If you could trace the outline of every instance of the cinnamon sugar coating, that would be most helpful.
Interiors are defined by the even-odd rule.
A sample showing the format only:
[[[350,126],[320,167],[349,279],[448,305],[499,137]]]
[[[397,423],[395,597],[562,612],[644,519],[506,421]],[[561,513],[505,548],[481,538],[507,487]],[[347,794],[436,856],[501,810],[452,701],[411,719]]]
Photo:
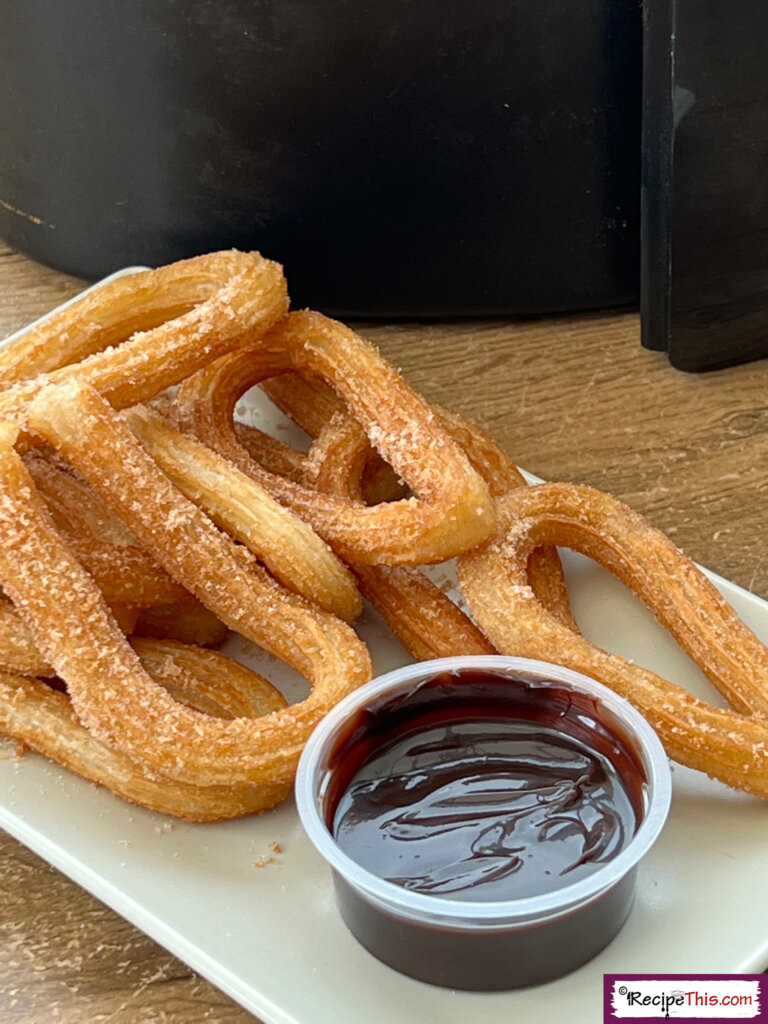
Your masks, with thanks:
[[[561,662],[600,679],[633,701],[657,728],[671,756],[740,789],[768,797],[768,652],[675,546],[622,504],[590,488],[562,485],[528,487],[511,459],[476,425],[422,400],[370,344],[342,324],[310,311],[286,315],[287,295],[281,268],[256,254],[215,253],[114,282],[69,307],[0,352],[0,677],[0,730],[130,801],[198,822],[267,809],[287,796],[300,752],[315,725],[337,701],[372,675],[369,652],[348,624],[361,608],[356,583],[415,659],[498,650]],[[594,647],[577,632],[555,546],[570,546],[600,561],[640,595],[731,704],[719,710],[655,675]],[[218,642],[230,628],[305,675],[311,686],[309,697],[290,707],[268,681],[201,644]],[[235,419],[235,403],[257,382],[314,440],[307,456]],[[460,585],[474,620],[416,567],[458,556]]]
[[[473,469],[462,450],[440,426],[430,408],[368,342],[343,325],[313,312],[291,313],[254,345],[211,364],[181,385],[173,410],[179,424],[264,485],[277,499],[306,519],[343,559],[359,564],[412,564],[439,562],[489,537],[494,521],[493,504],[486,485]],[[412,498],[365,507],[346,498],[327,495],[270,472],[254,460],[238,440],[233,419],[235,404],[243,392],[260,381],[292,368],[319,375],[336,389],[362,426],[369,440],[412,490]]]
[[[29,426],[65,456],[163,567],[227,625],[307,676],[314,689],[302,703],[257,719],[239,719],[224,723],[201,716],[168,697],[145,673],[121,633],[113,628],[98,588],[64,546],[52,525],[46,523],[25,479],[22,462],[9,451],[2,460],[7,478],[4,495],[29,522],[25,532],[18,526],[12,553],[0,555],[0,579],[33,633],[39,649],[66,682],[74,708],[84,724],[101,740],[148,764],[155,775],[199,785],[290,777],[302,747],[317,720],[341,697],[371,676],[369,653],[348,626],[281,587],[257,564],[250,553],[217,529],[205,514],[177,491],[116,412],[89,386],[74,379],[41,390],[28,409]],[[30,549],[37,544],[36,563],[45,577],[45,589],[33,583],[29,575]],[[0,512],[0,526],[11,531],[12,521]],[[69,636],[67,647],[54,641],[56,636]]]
[[[768,797],[768,651],[696,566],[666,537],[620,501],[590,487],[565,484],[544,484],[508,493],[498,500],[498,529],[492,541],[458,559],[460,587],[480,628],[502,653],[552,660],[599,680],[630,700],[656,729],[670,757],[738,789]],[[639,596],[735,710],[716,708],[651,672],[599,648],[554,618],[536,597],[528,580],[528,557],[541,544],[558,544],[587,554],[612,572]]]
[[[191,437],[182,433],[163,417],[146,406],[137,406],[123,414],[126,421],[143,446],[179,490],[209,515],[216,524],[250,549],[282,584],[349,622],[354,620],[361,612],[361,600],[351,574],[309,525],[279,503],[256,481],[249,477],[230,462]]]
[[[75,377],[91,385],[119,409],[147,400],[223,354],[262,334],[282,317],[287,308],[287,290],[281,267],[255,253],[230,252],[209,254],[119,279],[98,289],[59,312],[0,351],[0,417],[24,423],[26,404],[41,383],[56,383]]]

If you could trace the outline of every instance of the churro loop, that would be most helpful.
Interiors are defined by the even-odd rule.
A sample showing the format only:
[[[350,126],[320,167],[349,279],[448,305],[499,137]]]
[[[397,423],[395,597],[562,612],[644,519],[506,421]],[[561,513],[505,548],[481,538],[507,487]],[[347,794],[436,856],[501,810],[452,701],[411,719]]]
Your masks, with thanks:
[[[360,564],[408,564],[440,562],[484,540],[494,526],[493,504],[486,486],[451,437],[440,427],[428,405],[418,397],[373,347],[345,326],[313,312],[291,313],[253,347],[224,358],[198,372],[179,389],[175,410],[180,424],[262,483],[275,497],[307,520],[344,560]],[[237,438],[233,422],[234,407],[240,395],[255,383],[291,368],[319,375],[336,389],[365,430],[368,438],[411,489],[415,497],[366,508],[346,499],[325,495],[267,471],[250,457]]]
[[[413,659],[420,661],[466,654],[495,654],[496,650],[458,605],[420,570],[411,566],[360,566],[355,571],[361,593],[384,619],[394,635]]]
[[[376,455],[357,421],[342,409],[337,409],[318,434],[308,453],[304,469],[306,480],[323,490],[341,491],[346,490],[360,501],[364,500],[363,481],[365,470]],[[514,488],[527,485],[525,478],[503,449],[494,442],[491,437],[476,424],[437,405],[432,405],[432,411],[440,424],[462,448],[473,467],[485,481],[491,494],[496,497]],[[385,500],[392,500],[393,495],[387,495]]]
[[[354,566],[362,593],[383,617],[408,652],[418,660],[456,655],[494,653],[495,649],[459,607],[421,572],[413,567]],[[352,417],[337,411],[323,429],[310,450],[305,471],[308,480],[320,489],[362,501],[363,491],[362,481],[365,468],[370,462],[371,449],[361,428]],[[460,416],[437,407],[435,411],[446,428],[462,446],[474,467],[486,481],[492,493],[498,495],[525,484],[525,479],[506,454],[481,428]],[[565,624],[576,630],[559,559],[554,548],[540,548],[532,553],[529,564],[529,576],[539,599]]]
[[[227,460],[188,435],[184,435],[160,415],[148,407],[136,406],[123,414],[133,433],[177,488],[210,516],[215,523],[249,548],[283,585],[351,623],[360,614],[362,603],[352,576],[310,526],[278,502],[258,483]]]
[[[0,671],[0,731],[90,781],[105,786],[124,800],[161,813],[200,823],[227,819],[268,809],[285,799],[291,788],[290,781],[259,784],[198,786],[151,778],[133,760],[98,739],[82,725],[66,696],[37,679],[18,676]]]
[[[26,624],[9,601],[0,599],[0,671],[29,676],[51,677],[56,674],[53,669],[45,660],[38,650],[33,636]],[[120,629],[127,635],[135,630],[140,614],[139,609],[112,603],[110,609]],[[195,638],[195,642],[202,642]]]
[[[281,267],[257,254],[228,251],[198,257],[116,280],[101,287],[63,309],[0,351],[0,385],[8,388],[0,396],[0,418],[24,422],[25,404],[40,385],[33,379],[42,374],[54,383],[75,377],[91,385],[118,409],[146,400],[193,373],[198,368],[263,333],[279,320],[287,308],[287,291]]]
[[[257,673],[218,652],[175,640],[132,636],[130,642],[143,666],[157,682],[183,703],[211,715],[226,718],[257,716],[287,707],[285,700],[274,686]],[[12,651],[0,645],[0,671],[14,675],[54,677],[54,671],[37,654],[38,671],[30,671],[17,655],[18,666],[13,664]],[[6,640],[5,616],[0,615],[0,639]],[[31,634],[27,630],[27,642],[36,654]],[[17,615],[16,622],[24,629],[23,623]]]
[[[378,501],[390,501],[400,497],[400,483],[370,445],[362,429],[332,390],[319,379],[288,373],[265,381],[261,385],[272,401],[315,440],[304,463],[304,475],[307,482],[319,490],[369,504]],[[485,481],[492,496],[497,497],[509,490],[526,484],[525,478],[506,452],[477,424],[438,405],[432,405],[433,411],[443,427],[463,449],[473,467]],[[554,614],[573,629],[578,628],[573,617],[559,559],[554,549],[539,549],[531,555],[530,578],[537,595]],[[455,621],[455,616],[440,598],[437,602],[429,602],[429,582],[421,598],[433,605],[430,616],[437,621],[440,605]],[[425,586],[413,576],[403,574],[404,597]],[[439,646],[445,655],[475,652],[477,643],[472,639],[466,652],[455,645]],[[459,630],[456,634],[456,645],[470,639]],[[406,634],[411,632],[404,607],[402,619]],[[394,574],[387,583],[388,590],[395,579]],[[390,616],[395,603],[388,601]]]
[[[461,654],[492,654],[495,649],[459,607],[415,566],[358,565],[353,567],[362,594],[383,618],[408,653],[418,661]],[[362,476],[372,450],[360,425],[350,416],[337,411],[331,418],[312,448],[306,466],[307,479],[320,490],[363,503]]]
[[[590,487],[564,484],[546,484],[511,492],[498,500],[498,529],[492,541],[459,559],[459,584],[477,623],[501,653],[553,660],[598,679],[634,703],[657,730],[671,758],[735,787],[768,797],[768,719],[768,650],[738,617],[703,574],[666,537],[622,503]],[[537,599],[528,581],[528,557],[537,546],[558,544],[591,556],[636,592],[736,711],[718,709],[653,673],[599,649],[555,619]]]
[[[37,489],[51,512],[54,522],[68,544],[94,579],[110,604],[120,603],[140,609],[156,605],[184,604],[191,597],[138,544],[136,538],[82,479],[54,453],[32,449],[24,453],[24,461]]]
[[[125,800],[162,812],[195,821],[212,821],[267,809],[288,796],[290,781],[254,785],[195,786],[151,779],[142,772],[141,765],[96,739],[79,722],[66,696],[35,678],[23,678],[0,667],[0,731],[51,758],[85,778],[107,787]],[[131,639],[143,666],[157,683],[182,704],[208,715],[229,719],[241,716],[256,717],[286,708],[286,701],[264,677],[220,654],[184,644],[150,639]]]
[[[225,719],[244,717],[258,717],[287,708],[287,702],[280,692],[260,674],[218,652],[192,645],[169,640],[132,637],[130,642],[143,666],[153,679],[182,703],[205,714]]]
[[[255,719],[239,717],[227,722],[199,714],[176,701],[150,678],[115,624],[96,585],[63,543],[18,456],[9,445],[7,431],[0,429],[0,530],[13,541],[0,550],[0,582],[30,628],[40,653],[64,680],[77,715],[94,736],[140,763],[148,776],[199,785],[283,782],[291,777],[304,742],[320,717],[338,700],[371,676],[368,652],[347,625],[280,587],[241,546],[219,532],[201,511],[178,492],[136,440],[125,423],[93,389],[74,379],[40,391],[30,408],[30,424],[67,458],[164,567],[230,626],[306,675],[313,689],[300,704]]]
[[[337,414],[355,421],[349,414],[347,406],[329,386],[315,376],[289,372],[260,382],[260,386],[274,404],[308,434],[310,438],[317,440]],[[365,464],[360,475],[359,495],[355,477],[350,476],[348,484],[352,491],[346,496],[369,505],[400,499],[407,496],[407,488],[392,468],[370,444],[364,434],[367,453]],[[257,461],[270,468],[263,460],[259,447],[250,444],[237,430],[241,441]],[[322,487],[318,489],[341,495],[345,492]],[[309,465],[305,457],[303,467],[305,477]],[[305,482],[312,484],[312,480],[307,477]]]

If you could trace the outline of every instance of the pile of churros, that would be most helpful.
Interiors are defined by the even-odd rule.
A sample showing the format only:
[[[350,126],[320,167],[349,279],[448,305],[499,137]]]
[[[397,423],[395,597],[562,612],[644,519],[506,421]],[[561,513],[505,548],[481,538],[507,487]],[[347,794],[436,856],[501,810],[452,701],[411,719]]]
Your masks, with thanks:
[[[474,653],[518,654],[561,663],[595,677],[632,701],[655,726],[671,757],[742,790],[768,796],[768,652],[693,564],[660,533],[621,503],[591,488],[561,483],[529,487],[508,456],[477,426],[420,398],[368,342],[343,325],[311,311],[290,312],[282,268],[254,253],[223,252],[118,279],[94,291],[0,350],[0,731],[129,801],[192,821],[220,820],[272,807],[288,794],[301,750],[313,728],[337,701],[371,677],[370,653],[352,628],[366,598],[415,659]],[[660,677],[596,648],[581,636],[571,612],[556,546],[574,547],[607,567],[643,599],[729,702],[731,709],[714,708]],[[307,698],[291,706],[268,680],[215,650],[231,629],[297,670],[311,685]],[[307,454],[236,420],[236,405],[256,384],[313,439]],[[454,558],[471,619],[418,568]]]

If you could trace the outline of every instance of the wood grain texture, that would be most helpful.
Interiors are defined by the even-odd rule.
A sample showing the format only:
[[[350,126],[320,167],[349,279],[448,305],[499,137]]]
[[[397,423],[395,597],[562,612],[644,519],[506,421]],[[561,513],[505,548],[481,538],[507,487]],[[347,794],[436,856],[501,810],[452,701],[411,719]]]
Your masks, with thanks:
[[[483,423],[522,466],[547,478],[591,483],[626,500],[667,532],[694,558],[764,597],[768,596],[768,561],[764,556],[763,536],[768,518],[763,502],[768,494],[768,365],[766,361],[700,376],[688,376],[671,368],[663,355],[642,350],[635,314],[609,314],[517,321],[360,325],[420,392]],[[0,1019],[3,1023],[134,1024],[141,1022],[241,1024],[255,1019],[147,938],[10,838],[0,834]],[[75,293],[82,283],[41,267],[0,246],[0,335],[6,335]]]

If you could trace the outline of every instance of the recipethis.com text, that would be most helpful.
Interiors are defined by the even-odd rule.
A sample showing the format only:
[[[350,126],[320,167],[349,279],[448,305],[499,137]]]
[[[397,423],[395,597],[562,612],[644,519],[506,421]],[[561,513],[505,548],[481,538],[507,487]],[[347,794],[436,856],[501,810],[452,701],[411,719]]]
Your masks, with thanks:
[[[747,1020],[768,1022],[768,1005],[764,1005],[762,987],[766,979],[760,975],[604,975],[604,1022],[663,1021],[673,1020],[688,1021],[704,1020],[713,1021]]]

